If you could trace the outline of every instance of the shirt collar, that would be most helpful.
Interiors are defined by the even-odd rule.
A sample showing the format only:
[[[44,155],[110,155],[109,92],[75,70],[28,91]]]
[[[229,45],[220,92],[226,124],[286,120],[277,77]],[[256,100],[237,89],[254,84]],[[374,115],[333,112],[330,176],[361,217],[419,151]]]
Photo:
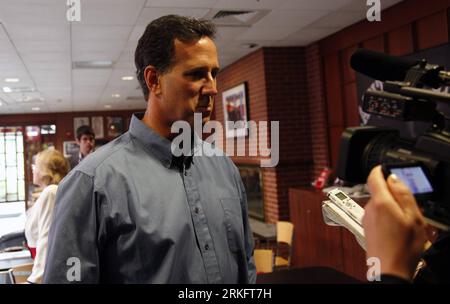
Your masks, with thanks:
[[[172,166],[179,166],[181,157],[181,161],[188,165],[192,162],[192,157],[198,150],[201,146],[202,142],[196,133],[194,136],[194,144],[190,156],[185,156],[177,157],[172,154],[171,145],[171,141],[168,139],[161,136],[152,129],[144,124],[141,120],[144,116],[144,112],[140,112],[133,114],[130,124],[129,131],[131,135],[139,140],[151,154],[155,156],[166,168],[170,168]]]

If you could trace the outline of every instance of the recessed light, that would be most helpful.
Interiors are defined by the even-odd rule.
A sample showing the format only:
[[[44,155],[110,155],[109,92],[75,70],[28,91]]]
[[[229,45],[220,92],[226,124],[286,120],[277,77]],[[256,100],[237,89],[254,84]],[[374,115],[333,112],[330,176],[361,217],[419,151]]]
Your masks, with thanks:
[[[120,94],[112,94],[112,97],[115,98],[120,98]]]
[[[5,78],[5,82],[10,83],[14,83],[19,82],[19,78]]]
[[[108,60],[95,60],[93,61],[78,61],[72,62],[72,65],[73,69],[85,69],[85,68],[89,69],[93,69],[112,68],[113,66],[113,62]]]
[[[132,76],[124,76],[123,75],[122,80],[127,81],[133,80],[135,78]]]
[[[35,111],[40,111],[40,108],[38,107],[32,107],[32,110]]]
[[[2,102],[0,102],[0,106],[2,106]]]
[[[12,91],[13,90],[9,87],[3,87],[3,92],[6,93],[11,93]]]
[[[112,107],[111,105],[108,104],[106,105],[103,106],[108,109]]]

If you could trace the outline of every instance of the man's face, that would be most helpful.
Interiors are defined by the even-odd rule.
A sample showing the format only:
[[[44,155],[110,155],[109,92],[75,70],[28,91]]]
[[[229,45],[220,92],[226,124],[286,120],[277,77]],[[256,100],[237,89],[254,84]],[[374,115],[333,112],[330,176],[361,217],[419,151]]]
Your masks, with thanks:
[[[210,38],[205,37],[195,42],[189,43],[184,43],[176,39],[174,43],[175,47],[175,60],[168,72],[159,76],[161,105],[163,112],[165,122],[170,125],[174,122],[180,120],[187,121],[192,127],[194,120],[194,113],[201,113],[203,118],[201,122],[205,123],[209,120],[213,109],[214,101],[214,97],[217,93],[216,78],[219,68],[216,46]]]
[[[85,156],[90,153],[91,153],[95,145],[95,140],[93,136],[91,135],[87,135],[83,134],[80,138],[78,141],[78,139],[76,140],[80,148],[80,153],[84,156]]]

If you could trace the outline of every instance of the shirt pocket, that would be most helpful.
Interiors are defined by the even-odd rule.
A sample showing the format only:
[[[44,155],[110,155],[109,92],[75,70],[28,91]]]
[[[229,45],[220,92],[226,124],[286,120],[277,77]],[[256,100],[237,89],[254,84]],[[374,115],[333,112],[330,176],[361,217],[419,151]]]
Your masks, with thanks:
[[[224,222],[226,229],[226,233],[229,247],[232,252],[238,252],[243,246],[243,235],[244,237],[243,228],[242,213],[241,209],[240,200],[237,198],[221,198],[220,200],[224,213]]]

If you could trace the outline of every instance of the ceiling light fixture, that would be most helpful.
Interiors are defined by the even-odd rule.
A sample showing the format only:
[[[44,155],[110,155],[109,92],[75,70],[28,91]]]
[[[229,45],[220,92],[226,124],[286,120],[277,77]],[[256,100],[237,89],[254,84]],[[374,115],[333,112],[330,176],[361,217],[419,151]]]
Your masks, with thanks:
[[[124,76],[123,75],[122,80],[127,81],[133,80],[135,78],[132,76]]]
[[[112,106],[108,104],[103,106],[106,107],[104,108],[110,109]]]
[[[9,87],[3,87],[3,92],[6,93],[11,93],[12,91],[13,90]]]
[[[19,78],[5,78],[5,82],[10,83],[16,83],[20,81]]]
[[[112,94],[112,97],[115,98],[120,98],[120,94]]]
[[[114,61],[106,60],[95,60],[93,61],[78,61],[72,62],[72,68],[75,69],[95,69],[112,68],[114,63],[112,62]]]
[[[32,110],[34,111],[38,111],[41,109],[38,107],[32,107]]]

